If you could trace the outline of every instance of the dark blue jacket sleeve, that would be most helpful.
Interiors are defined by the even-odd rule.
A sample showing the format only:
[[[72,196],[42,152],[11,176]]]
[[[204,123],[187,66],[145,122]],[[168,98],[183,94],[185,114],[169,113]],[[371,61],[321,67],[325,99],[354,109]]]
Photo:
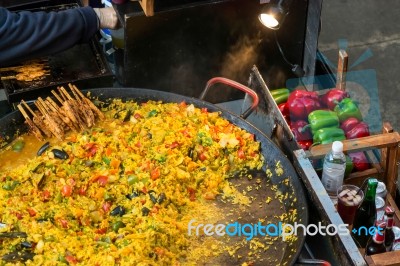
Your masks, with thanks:
[[[96,33],[99,28],[97,15],[91,7],[85,7],[72,9],[56,12],[30,12],[26,11],[16,12],[11,12],[4,8],[0,7],[0,66],[4,66],[19,62],[24,60],[56,53],[67,49],[78,43],[86,42]]]

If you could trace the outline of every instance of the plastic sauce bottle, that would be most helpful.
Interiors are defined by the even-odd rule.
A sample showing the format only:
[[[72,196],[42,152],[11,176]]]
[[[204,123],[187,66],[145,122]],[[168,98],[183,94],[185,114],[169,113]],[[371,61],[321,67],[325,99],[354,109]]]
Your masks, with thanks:
[[[343,143],[339,141],[334,141],[332,144],[332,149],[325,157],[323,165],[322,183],[331,199],[336,202],[337,198],[337,189],[343,184],[343,180],[345,172],[346,164],[346,158],[343,152]]]

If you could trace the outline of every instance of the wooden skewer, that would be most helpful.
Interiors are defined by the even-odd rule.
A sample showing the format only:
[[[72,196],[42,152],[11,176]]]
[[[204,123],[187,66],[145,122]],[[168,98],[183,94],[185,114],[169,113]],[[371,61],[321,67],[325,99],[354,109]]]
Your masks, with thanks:
[[[81,96],[83,100],[90,108],[91,109],[95,112],[100,119],[102,120],[106,117],[104,115],[91,100],[84,96],[80,90],[74,85],[70,86]]]
[[[56,138],[62,141],[64,137],[64,130],[60,126],[53,118],[50,114],[50,111],[46,105],[41,97],[39,97],[35,104],[37,103],[38,108],[40,108],[40,111],[43,113],[45,121],[48,126],[49,129]]]
[[[40,96],[37,101],[39,102],[46,111],[48,113],[50,113],[51,110],[50,109],[45,102]]]
[[[25,108],[27,108],[33,116],[33,122],[36,126],[45,136],[50,137],[51,137],[52,133],[51,132],[47,127],[43,120],[43,117],[40,116],[35,113],[23,99],[22,101],[21,101]]]
[[[68,84],[69,87],[76,100],[81,103],[81,99],[74,89],[73,85],[72,84]]]
[[[64,123],[68,125],[67,126],[73,130],[73,131],[78,132],[78,127],[76,127],[72,120],[66,115],[64,113],[62,109],[49,97],[46,98],[47,103],[52,110],[57,113]]]
[[[34,117],[38,116],[36,114],[23,99],[21,102],[24,106],[33,116]]]
[[[82,93],[75,85],[71,84],[69,84],[69,86],[71,89],[71,90],[76,92],[82,99],[86,98]]]
[[[31,119],[27,114],[21,105],[19,105],[21,104],[17,105],[17,107],[20,111],[26,120],[31,120]]]
[[[70,94],[66,91],[64,87],[59,88],[61,89],[61,92],[63,92],[65,96],[66,96],[68,100],[73,100],[73,99]]]
[[[61,89],[64,87],[59,87],[57,88],[58,90],[59,95],[60,94],[62,99],[65,101],[67,100],[66,96],[63,94]]]
[[[51,92],[60,103],[61,104],[63,104],[64,100],[53,90]]]
[[[35,101],[34,105],[35,103],[35,105],[42,114],[42,115],[46,115],[47,114],[45,110],[42,106],[40,102],[39,101]]]
[[[21,105],[17,105],[17,107],[20,111],[24,117],[26,122],[28,125],[31,131],[39,140],[43,141],[44,139],[44,138],[40,131],[35,125],[31,119],[27,114]]]

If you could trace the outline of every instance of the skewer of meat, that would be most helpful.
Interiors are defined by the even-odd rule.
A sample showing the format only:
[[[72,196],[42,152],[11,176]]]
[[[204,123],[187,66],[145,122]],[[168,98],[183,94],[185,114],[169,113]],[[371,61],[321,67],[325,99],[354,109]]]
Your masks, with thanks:
[[[47,97],[46,100],[48,106],[55,112],[59,115],[65,124],[67,124],[68,127],[74,131],[77,132],[79,131],[79,127],[73,123],[71,119],[65,114],[64,110],[59,107],[50,97]]]
[[[40,97],[39,96],[38,100],[41,105],[46,111],[53,119],[57,124],[61,128],[65,131],[65,129],[68,129],[68,127],[66,123],[65,124],[62,118],[59,113],[52,110],[46,101],[45,101]]]
[[[80,119],[84,122],[82,123],[88,127],[89,127],[93,126],[92,121],[88,115],[83,111],[83,107],[74,99],[69,94],[65,89],[64,87],[60,87],[60,90],[64,95],[67,99],[66,102],[68,102],[72,107],[79,115]]]
[[[25,119],[25,121],[29,127],[30,132],[32,132],[39,140],[43,141],[44,139],[44,138],[40,131],[36,126],[28,115],[20,104],[16,106],[20,111],[24,117]]]
[[[21,101],[21,102],[26,109],[32,114],[33,118],[33,122],[41,132],[43,132],[46,137],[51,137],[52,135],[51,131],[48,129],[46,124],[43,119],[43,117],[40,113],[38,114],[34,112],[24,100]]]
[[[58,88],[60,93],[61,97],[54,91],[52,91],[53,94],[62,105],[62,107],[61,107],[65,113],[71,120],[74,124],[78,125],[80,129],[84,130],[85,129],[85,125],[81,118],[80,119],[79,113],[65,98],[65,96],[61,93],[60,88]]]
[[[95,116],[90,107],[85,104],[87,103],[82,102],[80,98],[73,89],[70,83],[69,86],[75,98],[75,99],[72,100],[75,101],[78,106],[80,106],[80,109],[85,117],[86,123],[89,126],[87,127],[92,127],[95,123]]]
[[[91,109],[92,109],[99,119],[103,120],[105,117],[102,111],[98,109],[96,105],[89,99],[82,94],[82,93],[75,85],[69,84],[70,87],[72,91],[75,91],[90,108]]]
[[[40,100],[36,101],[35,104],[42,114],[43,114],[45,123],[47,124],[53,135],[57,138],[62,141],[64,138],[65,133],[63,128],[59,125],[47,111],[45,107],[42,105]]]

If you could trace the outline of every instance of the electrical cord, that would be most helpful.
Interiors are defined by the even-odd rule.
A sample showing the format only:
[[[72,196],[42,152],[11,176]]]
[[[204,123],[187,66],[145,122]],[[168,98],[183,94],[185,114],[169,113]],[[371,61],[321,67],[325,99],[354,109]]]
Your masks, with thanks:
[[[291,69],[294,74],[298,77],[303,77],[305,74],[304,70],[297,64],[292,64],[286,57],[281,46],[280,45],[278,38],[277,33],[278,32],[274,31],[274,35],[276,44],[281,55],[284,60],[287,64],[291,66],[292,69]]]

